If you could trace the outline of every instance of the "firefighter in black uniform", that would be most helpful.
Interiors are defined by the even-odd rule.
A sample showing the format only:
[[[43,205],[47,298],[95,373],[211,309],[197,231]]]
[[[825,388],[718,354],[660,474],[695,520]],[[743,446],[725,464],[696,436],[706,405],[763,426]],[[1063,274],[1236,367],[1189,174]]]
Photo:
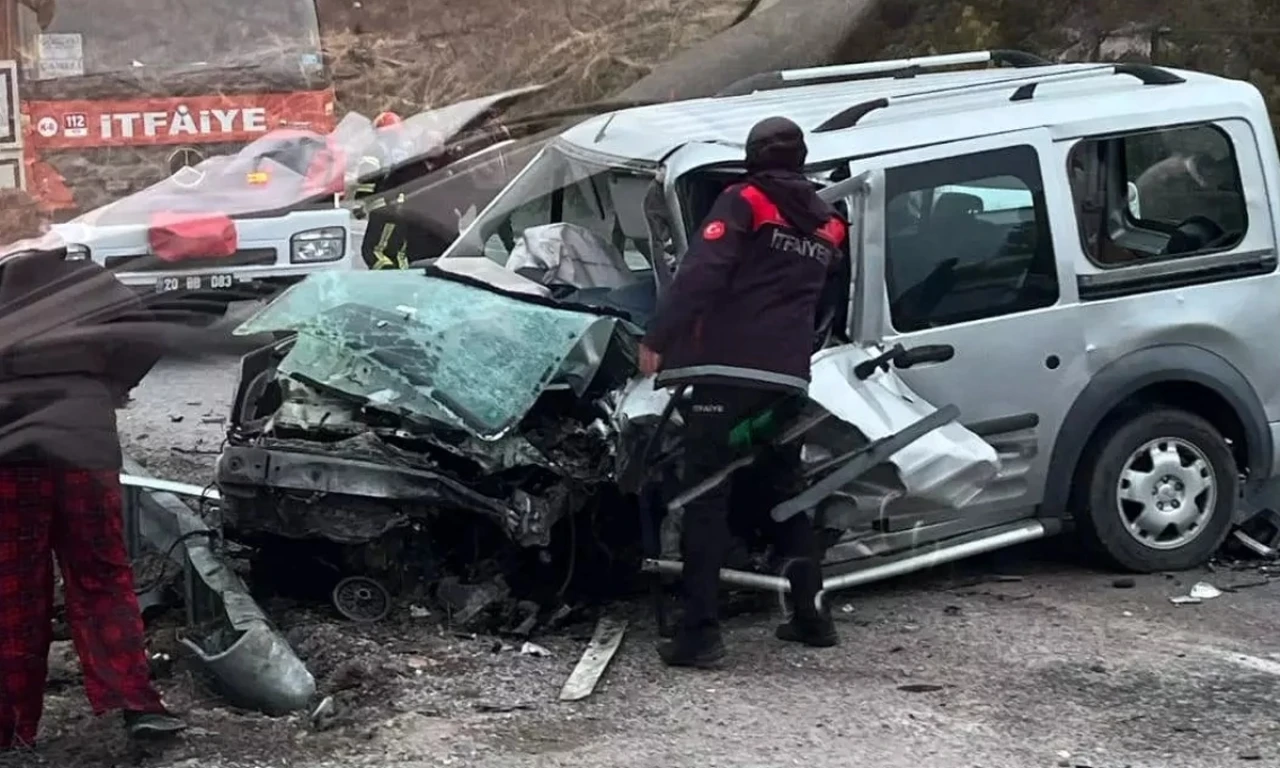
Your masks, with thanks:
[[[802,174],[807,152],[800,126],[782,117],[768,118],[751,129],[746,148],[746,182],[731,186],[720,195],[680,264],[670,289],[664,295],[640,347],[640,368],[644,373],[658,372],[657,385],[691,384],[691,396],[684,406],[686,457],[681,486],[690,487],[726,466],[753,438],[752,432],[771,421],[781,424],[803,404],[810,376],[810,359],[821,296],[829,280],[837,273],[848,225],[834,208],[818,197],[814,185]],[[799,445],[774,450],[761,461],[686,506],[683,519],[684,614],[674,639],[658,648],[664,662],[672,666],[714,667],[725,654],[718,621],[718,574],[729,546],[730,490],[745,481],[765,482],[769,501],[780,501],[799,491],[801,462]],[[838,639],[829,612],[816,601],[821,585],[821,553],[809,515],[797,515],[784,523],[767,522],[791,586],[793,617],[777,629],[778,638],[818,647],[834,646]],[[735,505],[735,518],[745,511]],[[753,436],[764,443],[769,435]]]

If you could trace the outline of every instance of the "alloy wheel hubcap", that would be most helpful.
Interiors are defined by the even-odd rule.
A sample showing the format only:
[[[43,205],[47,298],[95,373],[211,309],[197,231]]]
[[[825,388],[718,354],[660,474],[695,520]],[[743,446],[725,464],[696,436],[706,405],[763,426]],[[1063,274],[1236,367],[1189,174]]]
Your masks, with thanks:
[[[1187,545],[1203,531],[1216,507],[1217,485],[1213,467],[1202,450],[1186,440],[1171,437],[1151,440],[1134,451],[1126,461],[1117,485],[1116,504],[1124,528],[1138,543],[1155,550],[1173,550]]]

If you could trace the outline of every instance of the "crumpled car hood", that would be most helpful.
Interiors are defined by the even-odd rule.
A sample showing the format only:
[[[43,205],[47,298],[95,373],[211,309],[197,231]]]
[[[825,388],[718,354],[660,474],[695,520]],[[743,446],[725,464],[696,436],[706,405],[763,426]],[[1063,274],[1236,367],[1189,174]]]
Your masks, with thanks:
[[[235,330],[237,335],[297,331],[296,343],[277,368],[280,373],[419,423],[459,428],[485,440],[497,440],[512,430],[548,386],[561,383],[581,393],[591,380],[620,322],[619,318],[518,299],[453,279],[416,272],[386,271],[317,273],[290,289]]]

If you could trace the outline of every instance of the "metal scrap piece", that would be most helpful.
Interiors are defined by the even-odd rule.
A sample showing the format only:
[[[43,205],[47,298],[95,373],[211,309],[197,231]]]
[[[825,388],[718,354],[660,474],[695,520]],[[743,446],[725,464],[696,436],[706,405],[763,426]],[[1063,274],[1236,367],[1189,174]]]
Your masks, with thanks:
[[[1242,530],[1233,531],[1234,538],[1249,549],[1264,558],[1271,559],[1277,558],[1280,554],[1277,550],[1262,543],[1247,534]]]
[[[201,625],[198,635],[180,638],[183,645],[194,655],[199,667],[210,673],[219,687],[234,703],[272,715],[281,715],[306,708],[316,691],[315,679],[250,595],[247,586],[211,547],[209,527],[174,494],[183,494],[208,499],[218,499],[217,491],[150,478],[141,466],[126,456],[122,484],[132,489],[127,516],[131,530],[186,569],[189,623]],[[210,620],[217,627],[207,632]]]
[[[617,620],[602,616],[596,626],[593,636],[580,660],[564,685],[559,697],[560,701],[576,701],[584,699],[592,693],[598,681],[620,646],[628,624],[627,620]]]

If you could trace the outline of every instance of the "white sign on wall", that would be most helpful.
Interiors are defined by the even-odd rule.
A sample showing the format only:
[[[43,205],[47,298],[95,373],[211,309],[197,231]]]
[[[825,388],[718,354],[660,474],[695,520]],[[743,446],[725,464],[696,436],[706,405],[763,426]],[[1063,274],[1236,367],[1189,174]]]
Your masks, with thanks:
[[[18,157],[6,157],[0,156],[0,189],[19,189],[23,187],[21,159]]]
[[[16,148],[21,146],[21,134],[18,122],[19,117],[17,79],[17,63],[13,61],[0,61],[0,149]]]
[[[37,77],[43,80],[84,75],[83,39],[80,33],[50,33],[37,35]]]

